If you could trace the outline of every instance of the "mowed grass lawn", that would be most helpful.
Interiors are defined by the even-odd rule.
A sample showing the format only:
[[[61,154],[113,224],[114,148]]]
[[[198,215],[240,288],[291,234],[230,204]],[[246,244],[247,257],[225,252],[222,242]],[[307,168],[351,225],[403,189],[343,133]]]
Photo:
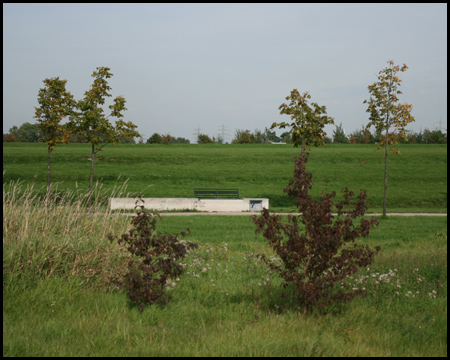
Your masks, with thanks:
[[[293,175],[293,157],[298,155],[300,150],[290,145],[272,145],[268,144],[254,145],[178,145],[120,144],[115,147],[108,145],[98,154],[94,172],[94,180],[107,190],[126,182],[126,191],[130,194],[140,193],[146,197],[193,197],[195,187],[239,188],[241,197],[258,197],[269,198],[271,211],[295,211],[292,201],[282,191]],[[397,145],[402,154],[389,153],[388,176],[388,212],[447,212],[447,145]],[[313,194],[318,197],[323,188],[339,193],[344,186],[357,193],[362,189],[366,189],[369,196],[370,212],[382,212],[384,181],[384,151],[374,151],[377,145],[346,145],[341,144],[312,148],[306,170],[313,174]],[[3,143],[3,183],[20,179],[26,184],[34,183],[44,194],[47,180],[47,155],[46,144],[30,143]],[[56,147],[56,152],[52,153],[51,181],[58,184],[58,190],[87,191],[90,168],[90,144],[64,144]]]

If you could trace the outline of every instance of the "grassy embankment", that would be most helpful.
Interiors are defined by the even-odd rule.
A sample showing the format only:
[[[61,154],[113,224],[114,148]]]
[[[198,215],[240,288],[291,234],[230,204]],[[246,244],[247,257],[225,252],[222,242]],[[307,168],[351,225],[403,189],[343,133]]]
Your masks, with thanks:
[[[128,145],[122,144],[115,147],[107,146],[99,155],[94,172],[94,180],[99,182],[103,190],[109,190],[126,182],[128,194],[140,193],[148,197],[193,197],[193,188],[198,187],[238,188],[242,197],[269,197],[271,211],[295,211],[293,203],[282,191],[291,178],[293,170],[293,157],[299,154],[299,150],[287,145]],[[399,145],[400,156],[390,152],[388,171],[388,212],[447,212],[447,145]],[[312,173],[314,183],[313,194],[318,196],[324,187],[339,192],[343,186],[358,193],[360,189],[366,189],[369,196],[370,212],[382,212],[384,179],[384,156],[382,151],[375,152],[375,145],[327,145],[322,148],[313,148],[306,168]],[[36,190],[41,188],[41,194],[45,193],[47,177],[47,156],[45,144],[8,143],[3,146],[4,183],[21,179],[27,184],[34,182]],[[52,182],[58,183],[58,190],[83,191],[87,190],[90,167],[90,150],[87,144],[59,145],[52,155]]]

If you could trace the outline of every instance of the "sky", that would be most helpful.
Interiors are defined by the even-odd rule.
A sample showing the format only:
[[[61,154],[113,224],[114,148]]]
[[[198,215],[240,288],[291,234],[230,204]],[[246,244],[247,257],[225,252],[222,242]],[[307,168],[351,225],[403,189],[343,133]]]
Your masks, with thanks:
[[[367,87],[377,81],[377,76],[391,58],[398,65],[406,64],[410,68],[399,75],[402,80],[400,102],[412,104],[415,121],[406,128],[417,133],[424,128],[447,130],[447,4],[147,4],[23,4],[3,3],[3,133],[26,122],[35,123],[34,114],[39,89],[44,87],[43,79],[54,77],[67,80],[66,88],[79,100],[93,83],[92,74],[97,67],[106,66],[115,75],[107,81],[112,89],[106,105],[110,105],[116,96],[123,95],[127,102],[124,120],[133,122],[145,141],[154,133],[183,137],[195,144],[198,131],[211,137],[224,134],[226,142],[231,142],[237,129],[250,130],[270,128],[273,122],[290,121],[289,115],[280,115],[279,107],[293,89],[311,94],[310,101],[326,107],[328,116],[333,117],[336,125],[342,124],[346,134],[361,128],[369,123],[366,100],[370,96]],[[324,129],[331,138],[335,126],[327,125]],[[276,130],[278,136],[286,130]]]

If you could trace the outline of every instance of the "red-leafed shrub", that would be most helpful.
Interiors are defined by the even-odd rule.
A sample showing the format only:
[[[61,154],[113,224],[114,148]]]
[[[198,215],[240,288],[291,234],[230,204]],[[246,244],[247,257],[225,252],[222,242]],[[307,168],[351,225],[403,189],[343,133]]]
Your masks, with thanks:
[[[176,284],[170,280],[175,279],[183,273],[183,267],[179,260],[185,257],[189,249],[198,247],[198,245],[190,242],[180,242],[178,239],[178,234],[172,235],[156,231],[156,217],[145,211],[141,205],[141,210],[137,212],[137,215],[132,219],[131,223],[134,227],[127,233],[121,235],[117,240],[119,244],[124,243],[127,247],[127,249],[133,256],[128,265],[129,270],[123,282],[128,291],[127,294],[131,301],[137,304],[141,312],[146,304],[152,304],[157,303],[165,305],[172,297],[164,292],[165,287],[169,284]],[[109,235],[110,240],[114,239],[114,235]],[[185,237],[185,232],[181,232],[181,236]],[[159,217],[159,214],[153,214]]]
[[[299,216],[288,216],[286,224],[282,220],[282,216],[272,216],[266,208],[260,217],[254,216],[253,221],[257,227],[256,231],[264,236],[282,261],[281,265],[277,265],[263,254],[258,255],[271,269],[276,271],[285,281],[284,286],[295,285],[299,307],[305,311],[309,308],[328,305],[336,301],[347,302],[357,295],[365,295],[364,290],[352,290],[342,281],[348,276],[357,272],[358,267],[366,266],[373,262],[374,256],[381,248],[370,249],[367,245],[358,244],[354,241],[361,237],[367,237],[371,228],[378,225],[378,220],[373,217],[369,220],[362,218],[368,208],[366,191],[362,190],[355,201],[350,203],[354,193],[346,188],[343,189],[343,200],[336,204],[337,214],[332,213],[333,199],[336,195],[334,191],[330,194],[324,191],[317,201],[309,193],[312,187],[312,174],[306,171],[306,163],[310,154],[306,153],[295,159],[294,177],[284,190],[295,202],[299,212]]]

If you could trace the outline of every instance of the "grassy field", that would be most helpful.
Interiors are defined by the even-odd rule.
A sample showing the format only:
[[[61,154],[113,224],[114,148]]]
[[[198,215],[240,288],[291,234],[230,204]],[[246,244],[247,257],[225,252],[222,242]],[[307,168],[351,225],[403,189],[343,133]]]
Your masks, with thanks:
[[[107,240],[107,233],[122,234],[129,226],[130,218],[98,214],[100,203],[94,204],[94,213],[83,212],[83,199],[53,199],[49,207],[36,206],[30,193],[25,198],[12,190],[3,190],[3,356],[447,356],[447,217],[383,217],[380,224],[365,241],[372,247],[380,245],[382,250],[373,264],[346,280],[354,287],[364,287],[368,294],[349,303],[332,305],[325,316],[315,311],[299,316],[294,297],[282,298],[281,280],[256,258],[257,253],[273,254],[261,236],[254,233],[255,227],[247,216],[212,216],[164,217],[159,223],[159,230],[174,233],[189,227],[192,232],[185,239],[201,244],[199,249],[192,252],[183,261],[186,270],[174,287],[169,290],[174,299],[165,306],[150,306],[141,311],[127,300],[125,292],[114,285],[114,280],[126,273],[127,254],[122,247]]]
[[[194,187],[207,187],[238,188],[242,197],[262,197],[270,199],[270,208],[274,211],[295,211],[293,203],[282,191],[291,178],[293,170],[293,157],[299,155],[299,150],[289,145],[178,145],[122,144],[115,147],[108,146],[100,153],[95,166],[94,178],[104,190],[120,187],[130,194],[140,193],[148,197],[193,197]],[[400,156],[390,152],[388,172],[388,212],[447,212],[447,145],[399,145]],[[371,212],[382,212],[384,177],[384,156],[381,151],[375,152],[375,145],[345,145],[341,144],[312,149],[307,168],[313,175],[314,186],[313,192],[317,197],[324,187],[339,192],[344,186],[358,193],[361,188],[367,190]],[[47,153],[45,144],[31,143],[3,143],[3,183],[20,179],[26,184],[34,183],[34,187],[44,193],[47,179]],[[52,180],[59,189],[83,192],[87,190],[90,167],[90,149],[88,144],[59,145],[52,155]]]
[[[382,246],[374,263],[345,280],[355,288],[365,288],[367,295],[346,304],[335,304],[327,309],[326,316],[315,310],[301,316],[291,290],[287,298],[282,298],[281,280],[256,258],[257,253],[274,254],[247,216],[216,216],[162,217],[157,230],[178,233],[189,227],[191,231],[185,239],[201,245],[183,260],[185,272],[169,291],[174,299],[165,306],[148,306],[141,312],[127,300],[126,291],[117,287],[115,281],[126,273],[128,254],[125,249],[107,239],[108,234],[120,235],[129,229],[130,217],[112,215],[105,207],[108,196],[144,190],[144,196],[193,196],[193,188],[199,186],[239,187],[242,197],[262,196],[271,198],[271,210],[294,209],[281,190],[289,181],[293,168],[292,157],[299,151],[282,146],[181,145],[177,146],[130,145],[106,148],[96,166],[96,198],[91,212],[86,211],[86,191],[89,172],[89,148],[85,145],[58,146],[53,158],[52,175],[62,193],[54,190],[46,208],[38,199],[46,190],[46,147],[41,144],[12,144],[4,145],[3,226],[3,356],[447,356],[447,217],[385,217],[363,242],[372,247]],[[392,156],[388,211],[446,212],[446,146],[410,146],[401,146],[402,156]],[[355,191],[366,188],[371,199],[372,210],[381,211],[383,180],[383,156],[372,147],[351,145],[313,149],[307,170],[313,173],[316,196],[324,186],[334,191],[346,186]]]

